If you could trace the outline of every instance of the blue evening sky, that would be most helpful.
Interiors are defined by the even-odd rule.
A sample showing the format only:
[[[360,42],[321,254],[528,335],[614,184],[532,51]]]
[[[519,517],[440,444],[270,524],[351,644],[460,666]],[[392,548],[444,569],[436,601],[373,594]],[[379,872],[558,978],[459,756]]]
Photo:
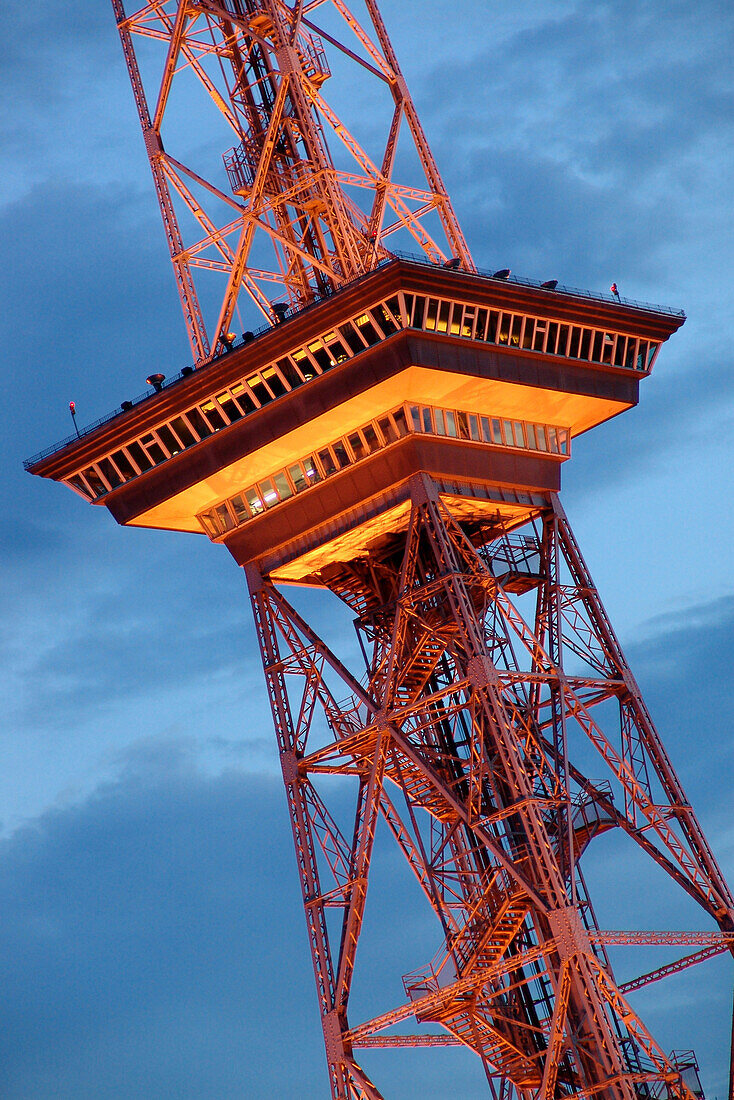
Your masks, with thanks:
[[[142,390],[150,372],[176,373],[190,355],[112,13],[108,3],[6,0],[3,23],[0,226],[4,379],[2,582],[5,721],[0,731],[0,985],[4,991],[0,1043],[0,1094],[8,1100],[325,1097],[328,1087],[286,809],[243,578],[225,551],[198,537],[119,528],[103,508],[91,509],[69,491],[23,473],[21,459],[69,433],[68,400],[87,423]],[[637,408],[577,442],[564,472],[564,505],[686,789],[730,881],[734,881],[733,756],[729,724],[734,626],[732,475],[734,389],[730,358],[734,274],[732,58],[734,9],[715,0],[527,0],[519,7],[482,0],[383,0],[382,11],[477,265],[605,292],[615,280],[624,296],[684,307],[689,320],[663,351]],[[696,1047],[709,1100],[726,1096],[732,960],[721,958],[639,993],[634,1002],[664,1048]],[[428,960],[439,941],[395,855],[386,848],[376,875],[380,896],[365,921],[365,955],[388,975],[379,995],[367,979],[355,995],[368,1012],[401,1000],[400,974]],[[605,865],[591,876],[608,927],[708,926],[702,914],[667,900],[663,883],[638,871],[627,847],[605,837]],[[474,1058],[460,1051],[426,1052],[363,1059],[389,1100],[487,1094]],[[618,964],[625,978],[668,959],[655,954]],[[327,623],[329,605],[310,597],[309,614]]]

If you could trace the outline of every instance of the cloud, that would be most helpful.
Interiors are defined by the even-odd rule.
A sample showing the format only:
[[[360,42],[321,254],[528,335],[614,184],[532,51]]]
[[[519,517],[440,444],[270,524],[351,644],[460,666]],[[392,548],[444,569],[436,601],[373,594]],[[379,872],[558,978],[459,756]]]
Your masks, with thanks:
[[[626,646],[628,659],[665,748],[726,879],[734,883],[734,833],[731,826],[730,793],[734,784],[734,749],[731,736],[729,706],[734,680],[730,658],[734,642],[734,599],[729,596],[648,622],[638,641]],[[693,1047],[698,1055],[706,1096],[725,1096],[730,1023],[730,986],[731,960],[726,955],[633,993],[629,999],[665,1050]],[[581,863],[601,928],[712,929],[712,920],[620,832],[613,830],[591,843]],[[692,952],[694,948],[642,949],[637,947],[612,950],[611,956],[618,980],[625,981]],[[607,774],[599,756],[586,772],[598,781]]]
[[[326,1086],[320,1027],[288,823],[280,781],[264,775],[248,776],[235,772],[208,779],[197,772],[186,750],[161,750],[130,760],[121,778],[77,805],[46,814],[0,846],[0,897],[5,915],[0,933],[0,975],[8,992],[1,1045],[0,1087],[5,1098],[125,1098],[174,1095],[182,1100],[232,1095],[322,1097]],[[367,929],[364,951],[377,950],[377,965],[367,969],[370,1000],[381,968],[434,949],[422,922],[408,919],[395,865],[388,860],[386,873],[393,886],[381,904],[385,924]],[[450,1077],[469,1088],[479,1079],[474,1060],[433,1052],[415,1079],[385,1062],[390,1097],[413,1097],[415,1080],[426,1084],[426,1097],[444,1096]],[[382,1008],[401,1001],[400,970],[382,992]]]
[[[9,1097],[113,1097],[325,1094],[321,1040],[269,713],[242,581],[226,554],[202,540],[117,528],[105,513],[20,470],[20,459],[72,430],[66,406],[73,397],[85,423],[141,390],[150,371],[176,372],[190,356],[110,9],[80,13],[49,1],[39,6],[11,4],[5,36],[8,110],[0,123],[0,157],[6,183],[0,226],[5,252],[2,274],[5,415],[2,543],[6,728],[1,734],[0,805],[8,826],[30,822],[6,841],[0,856],[0,883],[6,914],[0,955],[9,1002],[0,1090]],[[732,408],[728,342],[731,302],[731,7],[722,3],[532,3],[488,15],[481,0],[441,1],[429,25],[417,26],[409,4],[384,6],[414,97],[478,263],[594,288],[618,281],[624,293],[685,305],[690,317],[642,388],[642,407],[581,440],[565,476],[569,508],[591,532],[583,551],[612,564],[612,601],[648,625],[629,655],[685,784],[727,871],[734,871],[734,844],[724,792],[731,788],[731,746],[724,722],[731,685],[732,606],[711,598],[730,584],[730,521],[724,513]],[[726,997],[721,960],[638,996],[668,1047],[693,1042],[706,1065],[708,1095],[724,1095],[723,1043],[705,1030]],[[377,874],[383,908],[367,913],[364,944],[396,975],[430,957],[438,941],[403,893],[397,869],[387,855]],[[469,1055],[419,1052],[413,1055],[372,1054],[364,1061],[391,1097],[485,1094]],[[354,649],[349,618],[306,596],[307,615],[343,649]],[[400,999],[399,982],[385,993],[367,979],[355,995],[375,1010]],[[604,847],[599,889],[604,900],[606,870],[627,884],[625,860]],[[679,601],[686,613],[649,623],[650,614]]]
[[[126,144],[133,133],[129,87],[111,10],[93,4],[71,10],[53,0],[42,0],[37,5],[10,4],[5,19],[3,78],[12,108],[4,112],[0,124],[0,157],[5,183],[3,202],[14,201],[26,194],[40,180],[49,185],[61,175],[68,179],[96,176],[111,185],[120,178],[121,161],[110,155],[110,130],[118,130],[118,142]]]
[[[286,856],[287,828],[273,779],[232,775],[207,781],[169,757],[168,770],[129,776],[80,805],[47,816],[4,843],[0,865],[0,892],[5,912],[0,959],[5,988],[14,991],[3,1034],[2,1092],[7,1097],[89,1097],[271,1095],[295,1089],[300,1076],[307,1084],[305,1095],[316,1096],[321,1072],[317,1015],[299,1004],[310,978],[305,934],[298,922],[296,877]],[[299,1057],[285,1060],[277,1055],[279,1034],[286,1034]]]
[[[731,812],[725,795],[734,782],[734,745],[731,738],[729,706],[734,678],[730,659],[734,646],[734,596],[725,596],[704,605],[660,617],[650,622],[642,639],[630,647],[630,660],[637,669],[649,707],[660,716],[661,734],[672,754],[678,757],[690,779],[692,803],[711,817],[715,829],[729,827]]]
[[[669,247],[700,232],[703,217],[715,212],[717,200],[728,205],[726,177],[719,171],[733,117],[730,109],[731,77],[727,59],[733,30],[731,12],[718,3],[694,10],[683,4],[606,4],[576,5],[559,19],[552,8],[538,13],[534,24],[483,50],[475,46],[465,63],[452,69],[452,94],[445,97],[438,69],[421,89],[420,102],[438,136],[435,152],[450,176],[449,189],[468,221],[465,228],[479,250],[479,262],[507,260],[518,272],[605,287],[613,276],[634,296],[645,297],[641,288],[656,285],[656,294],[669,279]],[[714,209],[701,210],[704,195]]]

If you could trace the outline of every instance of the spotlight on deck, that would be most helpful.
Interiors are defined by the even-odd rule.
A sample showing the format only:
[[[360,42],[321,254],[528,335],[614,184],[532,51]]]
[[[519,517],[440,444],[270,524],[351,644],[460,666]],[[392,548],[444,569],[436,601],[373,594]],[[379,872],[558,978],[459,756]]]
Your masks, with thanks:
[[[236,334],[231,332],[221,333],[219,340],[226,352],[231,352],[233,344],[236,338]]]
[[[247,330],[242,334],[243,342],[247,343],[251,342],[254,338],[254,334],[251,330]]]
[[[160,392],[164,381],[165,381],[165,375],[161,373],[155,373],[148,376],[146,380],[147,384],[153,386],[156,392]]]
[[[453,257],[443,263],[444,268],[451,270],[455,270],[460,267],[461,261],[459,257]]]
[[[511,273],[510,269],[499,269],[493,273],[492,278],[507,280]]]
[[[276,324],[283,323],[289,308],[288,303],[279,302],[271,304]]]
[[[552,279],[541,283],[540,285],[542,289],[555,290],[558,284],[558,279]]]
[[[134,406],[131,400],[126,400],[121,403],[121,411],[129,411]]]
[[[182,368],[181,375],[185,377],[190,375],[194,373],[194,366],[187,366]]]

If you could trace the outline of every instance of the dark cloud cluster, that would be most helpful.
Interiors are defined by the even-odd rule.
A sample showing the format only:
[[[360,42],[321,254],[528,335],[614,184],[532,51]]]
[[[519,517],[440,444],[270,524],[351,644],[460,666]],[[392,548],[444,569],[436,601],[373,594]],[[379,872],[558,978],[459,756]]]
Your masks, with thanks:
[[[0,958],[4,987],[13,992],[3,1017],[1,1088],[6,1097],[219,1097],[227,1095],[269,1096],[304,1088],[303,1095],[317,1096],[320,1065],[317,1017],[300,1004],[309,983],[305,936],[297,915],[297,882],[285,855],[289,837],[273,780],[232,775],[206,781],[168,754],[150,773],[131,773],[84,804],[45,816],[4,844],[0,861],[0,892],[5,913]],[[294,1058],[281,1056],[286,1047],[298,1052]]]
[[[0,936],[0,973],[7,992],[0,1049],[0,1090],[8,1100],[147,1097],[154,1096],[216,1100],[224,1096],[320,1098],[326,1089],[319,1021],[290,835],[280,783],[267,776],[231,772],[214,779],[198,774],[188,753],[162,748],[131,757],[121,778],[78,805],[46,814],[0,847],[0,895],[5,913]],[[409,915],[408,894],[388,859],[386,874],[391,889],[380,909],[391,938],[378,922],[367,923],[362,951],[373,955],[371,989],[356,993],[356,1011],[370,1003],[376,1012],[402,1000],[400,974],[436,948],[426,920]],[[445,1058],[438,1053],[430,1071],[372,1058],[392,1087],[387,1095],[408,1098],[418,1079],[430,1098],[444,1095],[451,1079],[470,1096],[479,1080],[473,1060],[451,1051]]]
[[[475,38],[463,64],[452,66],[452,95],[443,95],[445,84],[438,76],[431,83],[433,125],[438,131],[452,193],[470,224],[475,247],[494,263],[504,259],[524,273],[548,276],[550,270],[564,282],[605,287],[612,272],[635,296],[647,287],[676,287],[665,266],[670,246],[710,230],[709,212],[701,203],[728,204],[725,177],[720,171],[722,158],[730,163],[732,77],[727,61],[734,29],[731,13],[723,4],[606,4],[575,5],[560,16],[550,7],[538,13],[537,23],[483,49]]]

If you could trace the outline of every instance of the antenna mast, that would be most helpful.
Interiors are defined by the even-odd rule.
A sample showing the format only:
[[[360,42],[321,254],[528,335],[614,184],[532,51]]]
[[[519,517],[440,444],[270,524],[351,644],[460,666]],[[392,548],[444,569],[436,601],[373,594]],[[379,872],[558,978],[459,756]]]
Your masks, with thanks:
[[[128,17],[120,0],[112,0],[159,202],[195,363],[207,361],[231,326],[243,292],[269,322],[275,318],[274,301],[293,309],[302,307],[377,267],[403,239],[435,263],[455,261],[465,270],[473,270],[472,260],[375,2],[366,0],[367,19],[361,22],[343,0],[287,4],[279,0],[152,0]],[[372,152],[333,107],[360,76],[391,105],[389,126]],[[201,153],[200,146],[167,138],[168,113],[180,111],[180,96],[185,95],[189,111],[194,91],[213,108],[212,143]],[[205,323],[195,276],[204,271],[219,273],[221,287],[213,317]],[[413,163],[412,179],[403,182],[397,169],[402,136]],[[337,15],[342,37],[338,38],[316,24]],[[339,58],[339,77],[332,72],[324,47],[325,40]],[[369,144],[374,145],[375,112],[369,112]]]

